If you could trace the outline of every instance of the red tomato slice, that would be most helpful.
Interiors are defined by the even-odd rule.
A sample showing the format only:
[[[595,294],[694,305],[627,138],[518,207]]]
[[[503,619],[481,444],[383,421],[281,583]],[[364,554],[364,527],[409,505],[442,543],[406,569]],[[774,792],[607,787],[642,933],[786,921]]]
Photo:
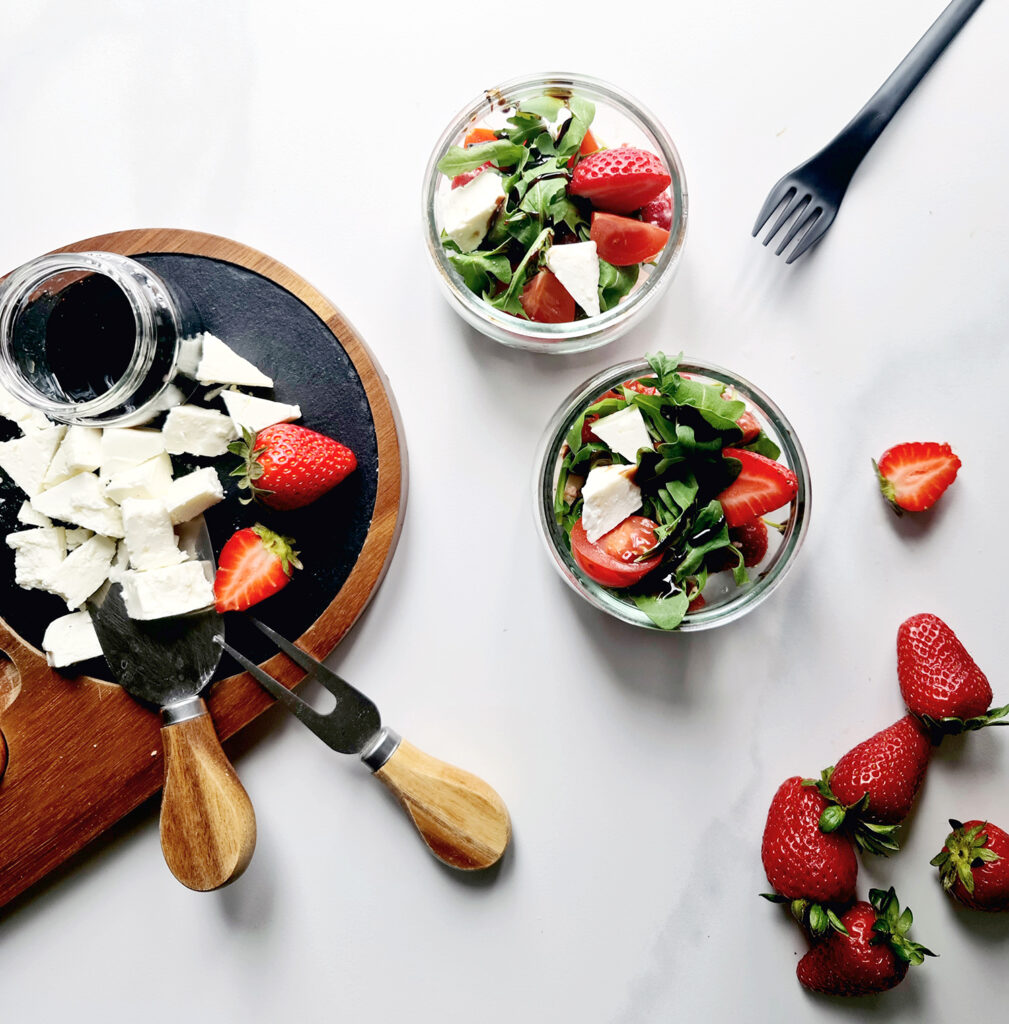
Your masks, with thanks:
[[[524,286],[520,300],[522,307],[531,320],[546,323],[565,323],[575,320],[576,305],[575,301],[553,273],[544,268],[531,278]]]
[[[596,242],[598,257],[616,266],[628,266],[651,260],[662,250],[669,238],[668,231],[632,218],[597,211],[592,214],[590,238]]]
[[[599,150],[600,146],[589,128],[584,136],[577,154],[573,154],[568,162],[568,168],[573,167],[577,159],[587,156]]]
[[[474,128],[466,136],[464,142],[464,146],[468,146],[491,141],[495,141],[497,137],[494,131],[486,128]]]
[[[642,562],[633,561],[655,546],[656,523],[642,516],[632,515],[593,544],[589,541],[581,519],[576,522],[571,533],[572,553],[576,563],[591,579],[602,585],[614,588],[626,588],[636,583],[661,563],[661,552]]]

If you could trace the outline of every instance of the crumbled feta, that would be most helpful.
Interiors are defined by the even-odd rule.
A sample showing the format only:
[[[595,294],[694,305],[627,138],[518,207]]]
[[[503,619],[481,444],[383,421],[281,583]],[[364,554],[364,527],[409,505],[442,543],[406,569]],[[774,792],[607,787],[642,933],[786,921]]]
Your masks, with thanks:
[[[101,656],[102,650],[88,610],[82,610],[65,615],[52,621],[45,631],[42,643],[49,665],[53,667],[63,667]]]
[[[51,426],[19,438],[0,443],[0,467],[13,479],[14,483],[33,500],[42,489],[44,477],[66,431],[66,426]]]
[[[120,472],[147,461],[165,451],[165,443],[160,431],[150,429],[136,428],[111,427],[103,429],[101,445],[100,477],[106,481]]]
[[[95,535],[71,552],[51,575],[48,580],[48,589],[62,596],[71,610],[77,609],[108,579],[112,560],[117,550],[116,541],[108,537]]]
[[[301,418],[300,406],[272,401],[236,391],[223,391],[221,396],[230,417],[238,429],[245,427],[254,434],[268,426],[278,423],[291,422]]]
[[[49,582],[53,573],[59,568],[66,556],[65,533],[64,528],[52,526],[9,533],[5,542],[15,550],[15,583],[26,589],[51,589]]]
[[[66,530],[66,545],[68,552],[78,547],[94,535],[93,531],[80,527]]]
[[[600,315],[599,286],[599,262],[595,241],[578,242],[551,246],[546,253],[545,262],[548,268],[588,316]]]
[[[175,479],[163,498],[170,520],[174,524],[179,524],[192,519],[223,499],[224,495],[223,488],[216,472],[212,467],[204,467],[194,472]]]
[[[505,197],[501,174],[487,168],[466,184],[443,195],[441,207],[444,234],[459,246],[462,252],[470,252],[478,246],[487,232],[491,218]]]
[[[593,467],[586,479],[582,492],[584,500],[582,522],[589,541],[594,543],[642,506],[642,491],[632,480],[635,470],[635,466],[619,465]]]
[[[163,497],[171,487],[173,470],[170,456],[165,451],[151,459],[117,473],[109,479],[105,486],[105,494],[110,500],[120,504],[127,498],[156,498]]]
[[[75,476],[38,495],[32,502],[36,510],[52,518],[90,529],[107,537],[123,537],[122,515],[119,508],[105,496],[104,489],[97,475],[93,473],[80,473]]]
[[[635,406],[631,406],[601,418],[591,424],[590,431],[612,450],[632,463],[636,463],[639,448],[652,448],[652,441],[639,408]]]
[[[217,457],[226,453],[228,443],[237,437],[238,433],[230,418],[215,410],[186,405],[172,409],[167,415],[162,432],[166,450],[171,454],[181,454],[186,453],[198,456]]]
[[[129,561],[129,551],[125,539],[118,541],[116,553],[111,564],[109,574],[109,579],[113,582],[120,582],[123,576],[128,569]]]
[[[186,555],[181,551],[164,503],[157,499],[126,498],[122,505],[122,510],[125,538],[128,548],[131,568],[139,570],[154,569],[176,564],[185,560]]]
[[[130,570],[122,575],[123,600],[129,616],[136,619],[147,620],[173,616],[211,607],[215,601],[210,563],[190,561],[173,566],[143,571]]]
[[[50,519],[46,516],[41,514],[31,505],[30,501],[25,500],[22,504],[17,514],[18,521],[26,525],[44,527],[50,527],[53,525]]]
[[[101,461],[101,447],[102,429],[75,425],[68,428],[60,446],[50,464],[43,481],[43,486],[48,489],[81,472],[90,472],[98,469]]]
[[[219,338],[209,333],[204,333],[202,355],[196,373],[196,379],[203,383],[216,383],[231,384],[255,387],[273,387],[273,380],[261,371],[252,363],[235,352]]]

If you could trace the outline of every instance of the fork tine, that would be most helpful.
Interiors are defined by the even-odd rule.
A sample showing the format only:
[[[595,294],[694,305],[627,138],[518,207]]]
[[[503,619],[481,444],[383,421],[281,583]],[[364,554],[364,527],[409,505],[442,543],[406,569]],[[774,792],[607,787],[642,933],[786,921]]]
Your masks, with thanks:
[[[814,206],[811,201],[795,219],[785,236],[775,251],[775,255],[780,255],[799,233],[808,230],[822,214],[822,206]]]
[[[338,699],[344,696],[349,685],[344,680],[321,663],[299,648],[264,623],[250,616],[252,623],[285,654]]]
[[[765,237],[762,243],[765,247],[794,214],[796,222],[801,219],[811,200],[811,194],[799,192],[781,213],[771,229]]]
[[[795,260],[820,239],[832,222],[836,213],[836,209],[830,210],[825,209],[800,239],[794,249],[785,261],[786,265],[791,263]]]
[[[778,182],[768,194],[758,216],[752,231],[752,236],[755,237],[771,216],[783,203],[792,199],[796,191],[794,186],[783,189],[783,182]]]

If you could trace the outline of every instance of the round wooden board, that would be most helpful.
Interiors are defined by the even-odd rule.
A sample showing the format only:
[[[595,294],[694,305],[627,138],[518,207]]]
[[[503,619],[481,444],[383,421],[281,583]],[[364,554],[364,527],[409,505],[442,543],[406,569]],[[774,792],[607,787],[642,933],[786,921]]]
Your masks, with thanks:
[[[31,885],[159,789],[162,783],[163,767],[158,715],[135,702],[117,686],[89,676],[69,679],[49,668],[41,652],[0,618],[0,725],[9,746],[9,763],[0,783],[0,907]],[[373,448],[376,459],[367,496],[374,501],[366,532],[353,549],[354,559],[337,575],[339,589],[297,640],[298,645],[320,660],[333,650],[355,622],[384,575],[400,531],[406,491],[406,463],[394,403],[379,368],[364,343],[340,313],[324,296],[285,266],[246,245],[204,233],[167,229],[147,229],[113,233],[78,242],[57,251],[103,250],[154,259],[166,254],[200,257],[259,275],[296,299],[330,332],[361,383],[374,430]],[[218,735],[226,740],[273,703],[271,698],[244,672],[219,680],[210,691],[209,704]],[[290,688],[305,674],[281,654],[263,663],[268,672]],[[295,595],[293,583],[281,596],[290,601]]]

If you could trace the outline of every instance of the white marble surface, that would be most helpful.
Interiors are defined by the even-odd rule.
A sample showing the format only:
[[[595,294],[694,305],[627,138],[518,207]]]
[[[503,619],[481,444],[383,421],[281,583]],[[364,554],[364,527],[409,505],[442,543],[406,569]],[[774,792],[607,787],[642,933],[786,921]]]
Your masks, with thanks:
[[[824,142],[859,107],[941,9],[940,0],[646,2],[619,9],[601,0],[521,14],[524,5],[55,1],[5,6],[0,44],[3,223],[0,266],[8,268],[62,243],[126,226],[186,226],[237,238],[291,265],[332,298],[361,330],[391,378],[402,410],[411,461],[411,497],[401,544],[383,589],[332,663],[369,692],[416,743],[485,775],[507,799],[515,821],[515,847],[493,881],[461,880],[429,858],[394,805],[352,760],[338,758],[282,714],[268,713],[236,750],[237,765],[258,811],[260,844],[246,877],[219,894],[195,895],[175,884],[160,859],[155,808],[148,808],[0,918],[0,992],[5,1020],[30,1021],[331,1020],[508,1021],[838,1020],[852,1008],[802,991],[793,973],[805,942],[782,914],[763,902],[759,842],[769,797],[788,774],[810,774],[901,714],[893,641],[900,620],[922,609],[947,617],[1007,701],[1002,665],[1006,482],[1002,399],[1009,311],[1006,5],[985,3],[866,158],[832,230],[814,255],[787,269],[748,235],[770,184]],[[560,399],[591,371],[660,346],[719,361],[768,389],[796,425],[813,468],[813,520],[804,551],[781,591],[746,620],[706,636],[651,636],[604,618],[567,591],[541,552],[530,508],[529,475],[540,431]],[[449,117],[482,87],[551,64],[614,80],[660,114],[679,146],[689,181],[691,219],[682,270],[658,311],[631,336],[587,356],[547,359],[497,348],[464,326],[439,295],[420,237],[419,185],[430,144]],[[943,899],[929,864],[953,815],[1009,822],[1009,735],[992,729],[942,746],[897,859],[863,864],[859,888],[892,882],[916,914],[915,935],[942,954],[886,997],[862,1001],[856,1012],[904,1022],[989,1014],[1008,993],[1009,921],[961,912]],[[960,479],[929,518],[896,522],[879,499],[868,460],[896,440],[949,439],[965,462]]]

